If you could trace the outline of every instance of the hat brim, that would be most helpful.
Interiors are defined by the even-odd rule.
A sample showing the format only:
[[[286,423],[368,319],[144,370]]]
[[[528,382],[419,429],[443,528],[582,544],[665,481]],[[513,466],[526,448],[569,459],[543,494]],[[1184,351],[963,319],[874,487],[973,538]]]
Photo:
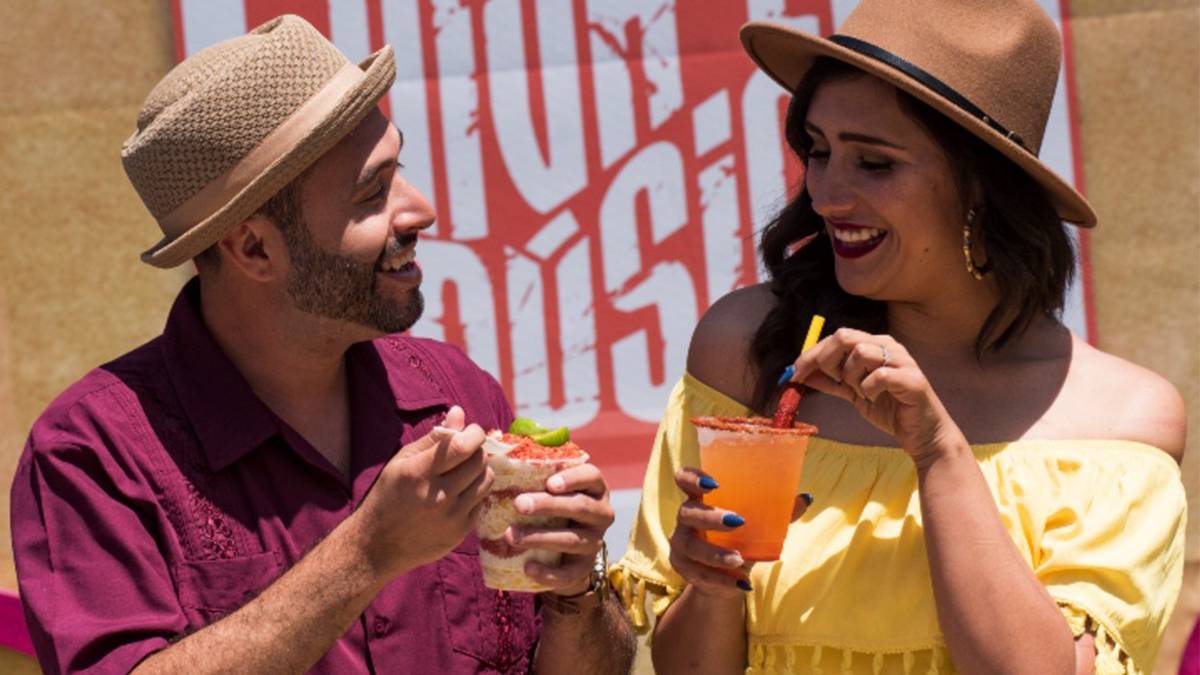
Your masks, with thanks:
[[[1097,221],[1094,210],[1082,195],[1035,156],[985,123],[948,101],[941,95],[893,67],[818,36],[807,34],[779,24],[755,21],[741,26],[740,37],[744,48],[754,62],[769,76],[792,93],[816,58],[826,56],[847,63],[887,82],[936,109],[1006,156],[1042,186],[1059,216],[1066,221],[1085,228],[1094,227]]]
[[[140,255],[142,261],[158,268],[171,268],[187,262],[225,236],[232,227],[254,213],[262,204],[306,170],[354,129],[378,103],[392,85],[395,77],[394,51],[389,44],[358,64],[364,72],[363,78],[343,95],[314,128],[313,132],[271,163],[267,170],[250,182],[237,195],[218,210],[177,237],[165,237]]]

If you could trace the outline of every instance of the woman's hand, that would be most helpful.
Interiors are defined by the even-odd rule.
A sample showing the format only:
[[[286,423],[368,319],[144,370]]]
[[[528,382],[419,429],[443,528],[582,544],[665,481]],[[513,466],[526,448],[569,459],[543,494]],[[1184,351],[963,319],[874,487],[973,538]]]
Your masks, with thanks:
[[[890,336],[872,334],[842,327],[800,355],[793,364],[794,372],[790,379],[820,391],[849,401],[866,420],[893,437],[919,465],[941,448],[966,442],[959,428],[950,417],[920,368],[904,347]]]
[[[677,514],[676,527],[670,539],[671,550],[669,560],[673,568],[698,592],[708,595],[730,598],[742,595],[751,588],[747,577],[748,565],[737,551],[710,544],[702,538],[701,532],[706,530],[727,531],[735,529],[745,521],[737,514],[703,503],[702,497],[715,488],[716,482],[696,468],[684,467],[675,472],[675,483],[689,497],[680,507]]]
[[[674,478],[677,485],[688,497],[678,510],[675,530],[671,537],[670,564],[683,578],[700,593],[721,597],[734,597],[752,589],[747,577],[752,563],[745,562],[738,551],[717,546],[705,541],[701,533],[706,530],[729,531],[741,526],[744,521],[740,515],[702,501],[703,496],[718,489],[717,483],[697,468],[683,467],[677,471]],[[797,495],[793,506],[792,521],[802,516],[812,499],[810,494]],[[715,501],[720,501],[718,490]]]

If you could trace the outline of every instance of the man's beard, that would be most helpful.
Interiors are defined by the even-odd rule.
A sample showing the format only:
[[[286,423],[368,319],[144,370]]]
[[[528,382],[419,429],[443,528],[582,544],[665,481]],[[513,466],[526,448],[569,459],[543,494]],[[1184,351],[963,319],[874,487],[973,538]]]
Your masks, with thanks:
[[[375,262],[364,263],[354,259],[325,251],[313,239],[306,223],[301,220],[283,232],[292,267],[286,290],[298,309],[320,317],[351,322],[386,333],[398,333],[408,330],[419,318],[423,311],[423,297],[419,288],[413,288],[407,300],[394,301],[381,297],[376,291]]]

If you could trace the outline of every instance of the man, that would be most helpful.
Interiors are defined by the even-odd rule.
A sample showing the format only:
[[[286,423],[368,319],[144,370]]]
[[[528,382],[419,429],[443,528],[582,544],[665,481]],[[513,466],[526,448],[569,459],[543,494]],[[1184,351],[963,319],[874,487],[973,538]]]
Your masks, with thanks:
[[[626,672],[632,658],[632,634],[595,563],[612,516],[605,481],[594,465],[574,467],[548,479],[547,490],[518,499],[524,513],[570,518],[566,528],[509,528],[504,542],[513,549],[544,548],[565,553],[557,568],[530,564],[527,573],[554,590],[540,595],[497,593],[482,586],[472,519],[492,480],[480,450],[486,428],[507,426],[513,415],[496,381],[448,344],[398,336],[421,316],[416,234],[434,222],[433,209],[400,173],[401,136],[376,106],[395,76],[390,46],[355,67],[302,18],[287,16],[199,53],[173,69],[149,95],[122,154],[130,178],[165,233],[142,257],[152,265],[169,268],[195,258],[199,274],[180,293],[161,337],[89,374],[52,403],[32,430],[11,491],[14,553],[26,613],[41,664],[47,672],[527,672]]]

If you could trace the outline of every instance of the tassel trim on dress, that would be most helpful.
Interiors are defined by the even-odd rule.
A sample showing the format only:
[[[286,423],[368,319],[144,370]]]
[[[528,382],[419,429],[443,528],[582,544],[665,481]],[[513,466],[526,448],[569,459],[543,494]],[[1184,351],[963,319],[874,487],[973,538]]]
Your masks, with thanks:
[[[937,646],[896,653],[863,652],[824,645],[808,645],[752,642],[749,648],[749,662],[745,675],[771,675],[797,672],[798,664],[806,664],[808,673],[815,675],[878,675],[901,672],[905,675],[940,675],[944,674],[945,655],[944,646]]]
[[[1108,629],[1083,610],[1072,605],[1059,601],[1059,608],[1065,617],[1074,637],[1078,638],[1086,632],[1093,635],[1096,649],[1095,675],[1148,675],[1149,672],[1137,667],[1124,649],[1119,643],[1118,638],[1110,634]]]
[[[661,616],[681,593],[683,589],[670,586],[650,580],[621,566],[613,566],[608,571],[609,581],[621,599],[631,623],[637,633],[644,633],[652,627],[646,611],[646,598],[649,591],[651,611],[656,618]]]
[[[752,643],[749,648],[747,675],[793,672],[799,663],[807,663],[813,675],[855,675],[862,673],[881,675],[888,661],[898,659],[903,675],[944,675],[950,672],[943,646],[893,653],[859,652],[818,645]],[[650,580],[620,565],[609,569],[609,580],[621,599],[636,632],[643,633],[652,627],[646,609],[648,592],[650,610],[656,618],[661,616],[684,589]],[[1095,675],[1149,675],[1149,671],[1139,668],[1108,629],[1083,610],[1060,601],[1059,606],[1075,638],[1086,632],[1093,635],[1097,651]],[[826,666],[828,652],[839,654],[838,665],[831,673]]]

